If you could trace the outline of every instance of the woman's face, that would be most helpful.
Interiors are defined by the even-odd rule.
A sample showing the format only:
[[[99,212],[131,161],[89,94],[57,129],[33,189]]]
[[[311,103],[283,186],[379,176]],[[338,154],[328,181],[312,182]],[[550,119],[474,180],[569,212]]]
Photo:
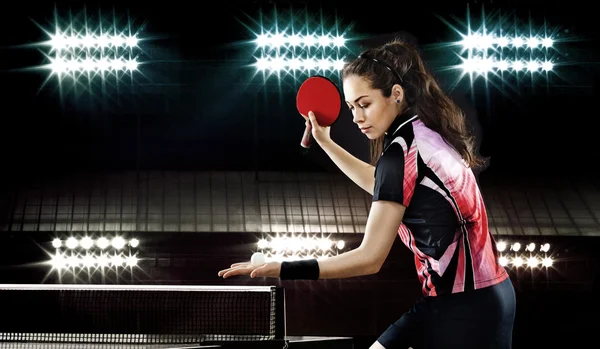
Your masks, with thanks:
[[[347,105],[351,109],[353,116],[353,121],[369,139],[376,139],[383,135],[388,129],[400,111],[400,104],[396,102],[400,99],[401,89],[398,85],[393,87],[391,97],[384,97],[381,90],[372,89],[369,82],[363,78],[355,75],[347,77],[343,82],[343,89]]]

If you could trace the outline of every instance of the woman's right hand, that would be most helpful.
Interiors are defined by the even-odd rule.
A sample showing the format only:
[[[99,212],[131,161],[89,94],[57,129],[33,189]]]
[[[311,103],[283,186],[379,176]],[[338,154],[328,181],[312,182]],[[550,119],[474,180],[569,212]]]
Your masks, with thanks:
[[[312,135],[315,140],[321,145],[331,141],[330,132],[330,126],[322,127],[318,122],[314,113],[311,110],[308,114],[308,116],[302,115],[306,120],[306,126],[311,125],[312,127]]]

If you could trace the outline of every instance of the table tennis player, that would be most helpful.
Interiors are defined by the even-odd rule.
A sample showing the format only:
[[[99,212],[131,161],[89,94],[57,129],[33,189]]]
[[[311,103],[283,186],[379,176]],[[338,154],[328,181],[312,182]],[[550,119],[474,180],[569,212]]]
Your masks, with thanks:
[[[486,208],[471,169],[482,163],[473,150],[473,139],[468,133],[462,112],[442,91],[424,65],[417,49],[401,41],[394,41],[377,48],[364,51],[359,57],[345,64],[342,74],[345,102],[352,112],[354,122],[371,142],[372,163],[366,163],[354,157],[332,141],[329,128],[320,126],[312,112],[308,115],[313,137],[339,168],[356,184],[374,196],[361,245],[355,249],[327,259],[277,262],[270,262],[257,265],[248,262],[235,264],[219,272],[219,276],[249,275],[253,277],[272,277],[284,280],[299,279],[309,280],[353,277],[377,273],[385,261],[397,234],[413,254],[418,277],[421,283],[423,296],[380,336],[370,348],[374,349],[409,348],[487,348],[506,349],[511,347],[516,302],[513,286],[504,268],[499,264],[495,241],[488,228]]]

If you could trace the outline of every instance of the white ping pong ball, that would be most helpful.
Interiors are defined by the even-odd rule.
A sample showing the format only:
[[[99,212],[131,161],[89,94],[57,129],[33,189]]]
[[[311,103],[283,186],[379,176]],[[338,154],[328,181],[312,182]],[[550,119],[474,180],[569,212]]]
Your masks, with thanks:
[[[251,263],[254,265],[261,265],[265,263],[265,257],[263,253],[257,252],[251,256]]]

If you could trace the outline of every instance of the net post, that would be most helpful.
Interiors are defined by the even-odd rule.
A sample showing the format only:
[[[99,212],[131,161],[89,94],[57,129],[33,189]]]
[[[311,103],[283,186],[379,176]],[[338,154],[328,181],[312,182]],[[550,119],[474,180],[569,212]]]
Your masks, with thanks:
[[[282,287],[276,287],[275,290],[275,340],[281,340],[285,339],[286,333],[286,320],[285,289]]]

